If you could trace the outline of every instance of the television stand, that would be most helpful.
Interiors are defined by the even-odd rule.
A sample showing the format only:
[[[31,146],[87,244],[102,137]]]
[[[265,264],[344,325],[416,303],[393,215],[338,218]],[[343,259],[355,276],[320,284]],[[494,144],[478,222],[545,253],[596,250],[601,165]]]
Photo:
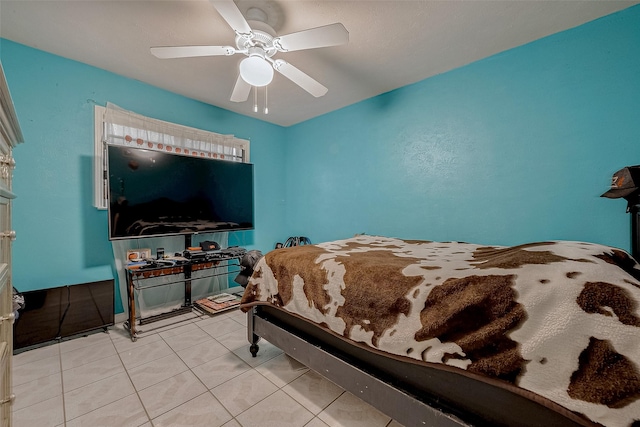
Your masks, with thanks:
[[[123,325],[129,332],[131,340],[135,342],[142,331],[138,331],[136,327],[136,317],[135,297],[136,291],[179,283],[184,283],[184,302],[181,307],[167,312],[138,319],[139,325],[147,324],[191,312],[194,307],[191,297],[191,281],[220,276],[227,276],[241,271],[240,262],[247,250],[236,247],[204,254],[196,258],[188,259],[183,258],[175,261],[170,260],[151,261],[145,265],[129,266],[125,268],[127,287],[128,320]],[[211,273],[195,278],[191,277],[194,272],[212,270],[225,266],[227,271],[221,272],[211,271]],[[175,275],[175,279],[149,285],[149,279],[161,277],[170,277]]]

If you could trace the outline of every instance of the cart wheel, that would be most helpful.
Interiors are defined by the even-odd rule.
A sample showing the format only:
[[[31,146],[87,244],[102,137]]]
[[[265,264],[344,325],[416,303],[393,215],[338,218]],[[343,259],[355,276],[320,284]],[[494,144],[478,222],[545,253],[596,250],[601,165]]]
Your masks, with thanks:
[[[130,330],[129,322],[128,320],[123,323],[123,328],[128,331],[129,330]]]
[[[259,346],[256,344],[251,344],[249,349],[252,355],[252,357],[257,357],[258,349],[259,351]]]

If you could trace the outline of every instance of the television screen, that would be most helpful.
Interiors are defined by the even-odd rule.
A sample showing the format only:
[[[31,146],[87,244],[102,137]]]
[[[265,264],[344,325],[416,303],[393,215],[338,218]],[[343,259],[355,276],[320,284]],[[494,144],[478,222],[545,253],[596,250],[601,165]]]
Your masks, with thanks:
[[[253,184],[253,164],[180,155],[129,147],[108,145],[107,156],[109,195],[109,240],[129,238],[254,229]]]

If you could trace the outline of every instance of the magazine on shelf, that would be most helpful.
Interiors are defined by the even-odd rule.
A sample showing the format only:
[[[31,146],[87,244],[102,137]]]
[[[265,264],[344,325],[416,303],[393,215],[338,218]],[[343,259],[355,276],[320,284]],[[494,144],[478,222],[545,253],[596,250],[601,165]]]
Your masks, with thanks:
[[[227,293],[223,293],[216,295],[206,298],[216,303],[221,303],[230,301],[234,301],[238,298],[235,295]]]
[[[223,293],[217,295],[211,296],[195,301],[195,304],[202,309],[210,313],[216,313],[227,310],[236,306],[240,305],[241,298],[237,296],[232,294]]]

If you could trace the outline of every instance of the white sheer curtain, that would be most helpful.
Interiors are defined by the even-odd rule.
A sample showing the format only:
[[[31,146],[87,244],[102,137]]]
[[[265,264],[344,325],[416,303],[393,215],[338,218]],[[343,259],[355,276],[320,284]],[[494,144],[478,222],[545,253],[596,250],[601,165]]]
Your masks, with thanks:
[[[114,104],[108,103],[105,111],[103,120],[106,125],[104,139],[108,144],[127,145],[153,150],[157,150],[185,155],[223,159],[240,162],[244,161],[244,151],[247,146],[247,141],[238,139],[231,135],[224,135],[153,119],[120,108]]]
[[[249,162],[249,141],[236,138],[232,135],[224,135],[188,127],[143,116],[108,103],[106,108],[96,106],[96,139],[94,171],[95,206],[100,209],[107,209],[107,197],[105,153],[106,145],[122,145],[166,152],[178,155],[223,159],[228,161]],[[176,275],[150,279],[140,282],[136,295],[136,313],[146,317],[180,307],[184,301],[184,284],[182,275]],[[164,237],[111,241],[117,270],[120,293],[124,309],[128,308],[126,279],[124,269],[128,250],[149,248],[154,256],[158,248],[164,248],[165,254],[182,253],[185,248],[185,236]],[[225,274],[215,275],[226,272],[226,266],[213,269],[197,271],[192,274],[192,301],[227,290],[230,277]],[[192,242],[193,247],[203,240],[213,240],[223,248],[228,247],[228,233],[210,233],[196,236],[200,240]]]

